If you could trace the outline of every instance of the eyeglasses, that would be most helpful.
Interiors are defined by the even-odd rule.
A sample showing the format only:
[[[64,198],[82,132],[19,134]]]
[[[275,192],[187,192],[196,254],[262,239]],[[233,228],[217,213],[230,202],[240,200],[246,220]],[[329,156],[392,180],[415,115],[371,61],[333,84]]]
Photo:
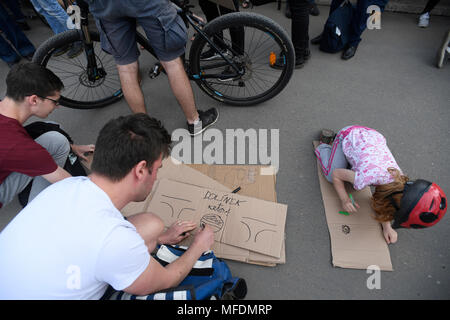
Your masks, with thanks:
[[[55,100],[51,98],[39,96],[37,96],[43,99],[46,99],[51,101],[55,103],[55,106],[58,106],[60,104],[59,100]]]

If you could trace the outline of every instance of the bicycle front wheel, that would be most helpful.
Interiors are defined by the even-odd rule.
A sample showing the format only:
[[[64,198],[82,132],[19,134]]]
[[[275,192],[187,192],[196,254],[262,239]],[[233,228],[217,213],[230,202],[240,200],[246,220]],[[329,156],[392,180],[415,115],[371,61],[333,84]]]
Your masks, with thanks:
[[[284,29],[272,20],[262,15],[251,13],[238,12],[227,14],[215,19],[206,25],[203,31],[222,53],[228,57],[240,71],[239,76],[227,76],[227,74],[236,74],[236,70],[214,49],[208,43],[204,37],[198,35],[195,39],[190,50],[190,68],[191,75],[202,90],[215,99],[230,105],[239,106],[249,106],[261,103],[274,97],[284,89],[292,75],[295,63],[295,55],[293,45],[288,35]]]
[[[78,56],[70,58],[64,48],[70,50],[71,46],[78,42],[79,45],[83,46],[81,34],[79,30],[70,30],[54,36],[45,41],[37,50],[33,57],[34,62],[46,67],[55,73],[62,81],[64,85],[64,89],[61,93],[60,104],[67,107],[78,109],[89,109],[105,107],[119,100],[123,95],[119,75],[113,57],[102,50],[100,44],[100,37],[98,32],[90,31],[90,36],[93,43],[93,52],[84,48]],[[94,57],[96,66],[94,70],[88,68],[88,56]]]

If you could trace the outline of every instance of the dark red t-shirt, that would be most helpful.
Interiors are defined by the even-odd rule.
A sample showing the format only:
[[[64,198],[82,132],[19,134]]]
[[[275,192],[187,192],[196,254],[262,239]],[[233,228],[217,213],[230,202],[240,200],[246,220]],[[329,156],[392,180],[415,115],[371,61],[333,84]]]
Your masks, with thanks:
[[[0,185],[5,180],[7,176],[13,172],[17,172],[25,174],[32,177],[48,174],[53,172],[57,169],[57,165],[47,150],[33,140],[28,134],[21,124],[15,119],[4,116],[0,114]],[[0,209],[2,205],[0,202]]]

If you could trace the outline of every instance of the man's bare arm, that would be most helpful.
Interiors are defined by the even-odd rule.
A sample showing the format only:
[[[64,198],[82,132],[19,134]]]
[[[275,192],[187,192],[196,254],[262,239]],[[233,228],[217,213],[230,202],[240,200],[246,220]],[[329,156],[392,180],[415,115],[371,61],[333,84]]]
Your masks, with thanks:
[[[71,175],[64,169],[58,166],[56,170],[53,172],[48,174],[42,175],[42,177],[51,183],[54,183],[69,177],[71,177]]]
[[[124,291],[131,294],[140,295],[145,295],[165,289],[176,286],[186,277],[200,256],[206,251],[209,251],[214,242],[214,234],[212,228],[208,226],[204,226],[206,227],[197,234],[193,243],[183,255],[173,262],[164,267],[152,258],[146,270],[135,280],[131,286],[127,287]]]

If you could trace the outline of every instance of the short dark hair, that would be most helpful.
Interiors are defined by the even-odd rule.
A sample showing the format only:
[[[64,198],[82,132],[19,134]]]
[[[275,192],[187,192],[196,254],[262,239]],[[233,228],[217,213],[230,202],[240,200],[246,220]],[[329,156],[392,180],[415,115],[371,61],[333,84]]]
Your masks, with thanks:
[[[132,169],[136,164],[143,160],[147,161],[147,167],[150,169],[153,164],[162,155],[164,159],[169,155],[171,148],[171,137],[160,121],[147,115],[142,113],[126,116],[122,116],[108,122],[101,130],[97,139],[95,149],[93,161],[91,168],[94,173],[102,175],[113,181],[118,181],[124,178]]]
[[[6,78],[6,83],[7,87],[6,96],[20,103],[26,96],[37,95],[43,97],[54,94],[54,93],[62,90],[64,86],[61,80],[50,70],[38,64],[32,62],[14,65],[9,72]]]

